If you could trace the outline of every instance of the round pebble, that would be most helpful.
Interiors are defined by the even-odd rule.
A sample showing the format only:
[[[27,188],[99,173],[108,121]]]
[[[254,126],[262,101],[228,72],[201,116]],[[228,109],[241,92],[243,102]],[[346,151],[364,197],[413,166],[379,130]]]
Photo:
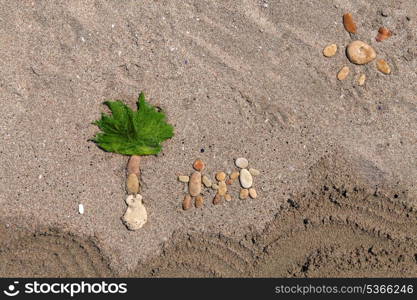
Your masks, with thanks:
[[[260,175],[260,171],[256,169],[250,168],[249,171],[252,176],[256,176]]]
[[[189,176],[184,175],[180,175],[179,177],[178,175],[178,179],[180,182],[187,183],[188,183],[190,178],[189,177]]]
[[[191,175],[189,183],[189,192],[191,196],[196,196],[200,194],[201,192],[201,177],[202,177],[200,172],[195,172]]]
[[[251,174],[250,173],[247,169],[242,169],[240,172],[240,174],[239,179],[242,187],[245,188],[249,188],[251,187],[253,183],[253,179]]]
[[[358,84],[359,86],[363,86],[365,82],[366,78],[366,75],[365,74],[361,74],[358,79]]]
[[[257,193],[255,189],[254,188],[250,188],[249,191],[249,196],[253,199],[257,198]]]
[[[323,49],[323,55],[326,57],[331,57],[335,55],[337,51],[337,47],[338,48],[336,44],[331,44],[327,46]]]
[[[217,172],[215,176],[218,181],[224,181],[226,178],[226,174],[223,172]]]
[[[245,158],[237,158],[235,161],[235,165],[239,168],[244,169],[242,168],[247,168],[249,164],[247,159]]]
[[[196,159],[194,163],[193,164],[193,168],[197,171],[202,171],[205,167],[205,166],[204,162],[200,159]]]
[[[391,69],[387,62],[383,59],[378,59],[377,62],[377,69],[381,72],[388,75],[389,74],[391,73]]]
[[[218,194],[222,196],[224,196],[227,192],[227,187],[225,182],[224,181],[220,181],[222,182],[219,182],[218,186],[219,186],[218,190]]]
[[[360,65],[369,63],[370,62],[376,58],[376,53],[374,49],[369,45],[361,41],[353,41],[348,45],[347,50],[347,56],[348,58],[352,63]]]
[[[338,72],[337,77],[337,79],[340,80],[344,80],[346,79],[348,75],[350,70],[349,71],[349,67],[345,66]]]
[[[240,199],[243,200],[247,199],[249,195],[249,190],[247,189],[241,189],[239,196]]]
[[[230,179],[234,181],[235,180],[239,177],[239,172],[237,171],[233,171],[230,176]]]
[[[202,178],[202,181],[205,187],[210,188],[212,186],[212,182],[208,177],[204,175]]]

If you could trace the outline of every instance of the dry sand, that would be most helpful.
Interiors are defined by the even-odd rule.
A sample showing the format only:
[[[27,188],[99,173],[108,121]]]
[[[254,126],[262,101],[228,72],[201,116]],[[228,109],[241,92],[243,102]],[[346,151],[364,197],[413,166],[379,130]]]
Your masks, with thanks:
[[[0,276],[383,276],[415,276],[417,272],[417,47],[417,3],[413,0],[279,1],[155,1],[18,1],[2,1],[0,7],[0,90],[1,94],[0,195]],[[127,157],[102,151],[88,140],[98,131],[92,123],[104,110],[102,102],[109,99],[125,99],[131,106],[142,89],[150,102],[164,109],[177,134],[157,157],[146,157],[142,164],[143,195],[149,212],[149,222],[138,232],[127,232],[120,219],[126,207],[124,186]],[[263,172],[255,181],[259,195],[257,200],[236,201],[213,207],[206,194],[206,208],[181,211],[182,185],[175,180],[178,174],[189,173],[194,159],[200,156],[207,164],[207,173],[233,168],[233,157],[246,156],[251,165]],[[392,74],[387,76],[376,70],[375,61],[365,66],[352,66],[344,54],[345,46],[353,39],[344,29],[341,21],[344,12],[352,12],[358,26],[357,38],[369,43],[392,67]],[[395,35],[381,43],[374,40],[381,25],[391,28]],[[331,42],[340,46],[334,58],[323,58],[322,48]],[[344,65],[350,65],[351,73],[343,83],[336,79],[336,73]],[[362,71],[368,76],[365,85],[359,88],[355,82]],[[78,203],[84,204],[85,215],[78,215]]]

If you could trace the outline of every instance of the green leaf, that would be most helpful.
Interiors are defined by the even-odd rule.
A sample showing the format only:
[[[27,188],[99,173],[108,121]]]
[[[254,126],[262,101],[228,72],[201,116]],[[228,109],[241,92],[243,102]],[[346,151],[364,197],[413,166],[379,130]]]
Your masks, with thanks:
[[[174,136],[173,128],[170,124],[166,123],[165,113],[157,111],[153,106],[146,102],[144,94],[140,93],[137,104],[137,111],[134,111],[121,101],[106,101],[104,104],[110,108],[111,115],[102,114],[101,118],[93,123],[102,130],[94,137],[93,141],[101,148],[105,151],[128,155],[147,155],[158,154],[162,149],[161,143]]]

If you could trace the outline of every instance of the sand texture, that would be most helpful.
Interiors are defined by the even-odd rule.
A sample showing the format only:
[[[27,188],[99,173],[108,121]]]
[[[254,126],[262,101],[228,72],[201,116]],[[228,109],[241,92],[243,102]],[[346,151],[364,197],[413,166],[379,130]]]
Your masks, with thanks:
[[[292,276],[301,277],[364,276],[417,276],[417,4],[415,0],[259,1],[11,1],[1,0],[0,11],[0,167],[0,276],[150,276],[199,277]],[[133,107],[140,91],[144,91],[149,102],[163,109],[175,130],[175,137],[165,143],[162,154],[143,158],[141,162],[142,195],[148,212],[148,222],[137,232],[127,231],[120,219],[125,210],[125,169],[128,157],[102,151],[90,140],[98,130],[92,123],[106,110],[102,103],[110,99],[122,99]],[[191,174],[193,162],[198,156],[206,163],[205,175],[234,169],[233,158],[246,157],[252,167],[262,172],[253,180],[258,192],[257,199],[238,200],[238,187],[232,189],[233,201],[213,206],[214,191],[205,191],[206,207],[182,211],[183,185],[176,180],[179,174]],[[392,67],[390,76],[376,70],[376,61],[362,66],[350,64],[345,54],[346,46],[356,38],[367,43]],[[342,14],[351,12],[357,24],[357,34],[351,36],[343,27]],[[379,43],[374,40],[381,25],[394,32],[389,39]],[[322,55],[323,47],[334,43],[339,46],[335,57],[327,58]],[[336,74],[346,64],[351,70],[346,80],[337,81]],[[366,83],[359,87],[356,80],[362,73],[366,74]],[[84,215],[78,213],[78,204],[84,204]]]

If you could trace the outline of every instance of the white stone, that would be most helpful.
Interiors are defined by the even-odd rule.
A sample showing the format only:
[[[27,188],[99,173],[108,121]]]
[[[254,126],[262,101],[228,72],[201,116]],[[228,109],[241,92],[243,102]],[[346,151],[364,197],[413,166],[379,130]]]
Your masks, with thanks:
[[[249,171],[252,176],[256,176],[260,175],[260,171],[256,169],[250,168]]]
[[[247,169],[242,169],[240,172],[239,179],[242,187],[247,189],[251,187],[253,183],[253,179],[251,174],[250,173]]]
[[[79,204],[78,208],[79,214],[84,214],[84,208],[83,204]]]
[[[235,165],[239,168],[243,169],[248,167],[249,164],[247,159],[240,157],[242,158],[237,158],[235,161]]]
[[[129,195],[125,201],[128,206],[125,213],[122,218],[123,223],[128,229],[133,231],[141,228],[147,221],[147,212],[145,207],[143,204],[142,196],[139,194],[134,195]]]

